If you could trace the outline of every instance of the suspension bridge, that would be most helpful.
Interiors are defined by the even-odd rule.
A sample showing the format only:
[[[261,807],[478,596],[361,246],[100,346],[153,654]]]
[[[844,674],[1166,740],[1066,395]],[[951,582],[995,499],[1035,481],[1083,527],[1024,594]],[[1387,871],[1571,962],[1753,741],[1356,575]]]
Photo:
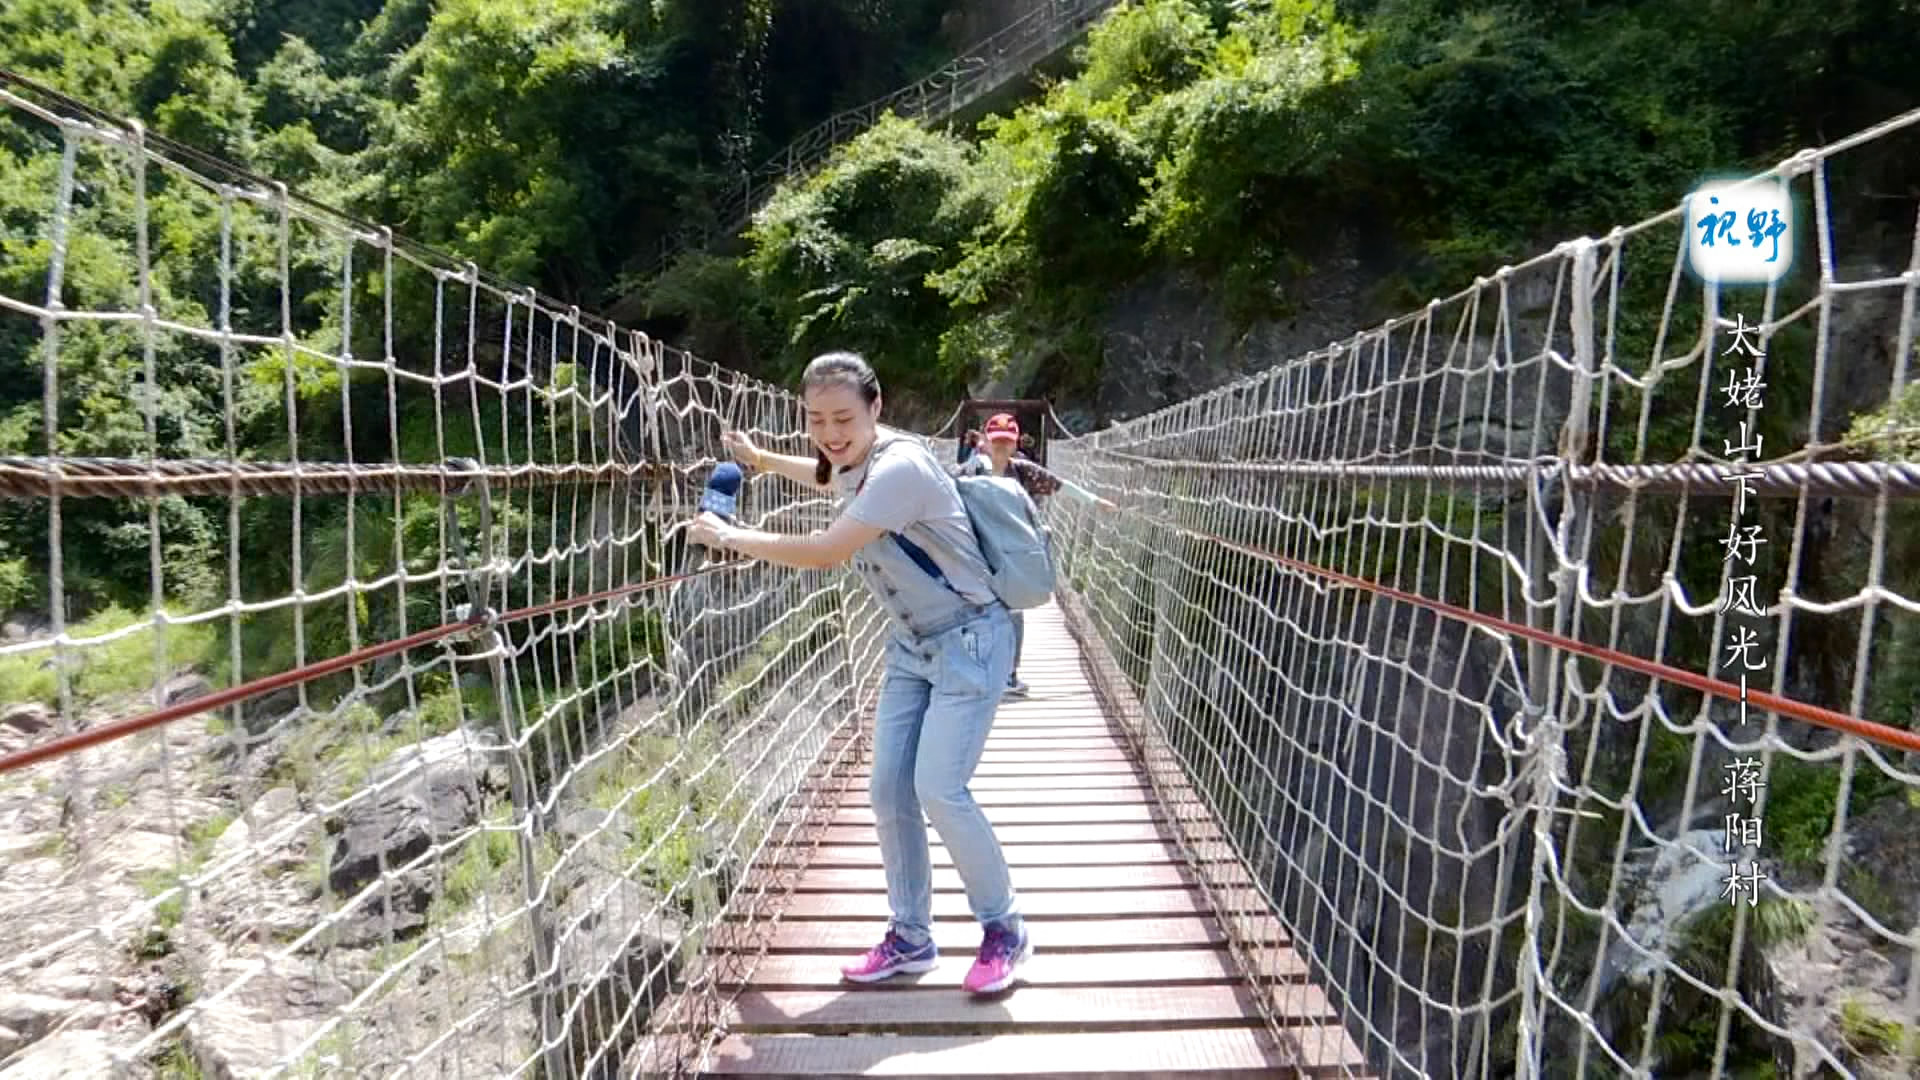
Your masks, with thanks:
[[[1920,1002],[1911,866],[1920,788],[1909,681],[1920,589],[1906,533],[1920,470],[1893,452],[1910,428],[1854,421],[1910,389],[1920,271],[1913,206],[1896,230],[1854,215],[1829,174],[1863,152],[1907,159],[1919,112],[1784,163],[1777,172],[1814,210],[1801,275],[1735,300],[1687,279],[1679,211],[1560,246],[1408,314],[1152,415],[1050,441],[1047,466],[1073,486],[1046,509],[1061,567],[1055,602],[1033,614],[1022,668],[1034,695],[1004,704],[974,789],[1005,840],[1039,949],[1025,984],[983,1002],[957,991],[959,961],[898,985],[842,987],[831,972],[878,933],[885,913],[863,771],[885,635],[881,612],[845,574],[700,559],[681,535],[729,426],[780,452],[806,452],[795,395],[715,366],[236,170],[12,83],[0,91],[8,126],[58,156],[27,248],[8,248],[0,281],[0,341],[33,380],[41,455],[0,458],[0,498],[45,541],[33,563],[46,617],[0,639],[0,1076],[683,1076],[690,1075],[1555,1077],[1910,1074]],[[1799,448],[1737,463],[1718,387],[1739,367],[1812,388]],[[757,473],[741,494],[742,519],[779,532],[824,527],[834,508],[821,494]],[[1770,531],[1758,614],[1739,621],[1740,564],[1720,555],[1739,497]],[[103,537],[148,585],[146,612],[113,621],[94,615]],[[934,935],[951,959],[978,940],[937,847]],[[130,453],[98,453],[103,396],[140,421]],[[202,240],[156,239],[158,208],[208,224]],[[68,275],[73,253],[106,251],[122,276]],[[1728,350],[1729,326],[1756,327],[1765,360]],[[1733,835],[1738,814],[1802,831]],[[1764,664],[1721,648],[1748,627]]]

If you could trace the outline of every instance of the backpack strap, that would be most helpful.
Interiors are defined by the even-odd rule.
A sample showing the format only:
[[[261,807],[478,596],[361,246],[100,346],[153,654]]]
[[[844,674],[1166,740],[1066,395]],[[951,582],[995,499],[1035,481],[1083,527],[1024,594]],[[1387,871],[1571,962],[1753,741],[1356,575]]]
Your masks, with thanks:
[[[954,589],[947,577],[926,551],[899,533],[895,532],[890,534],[898,546],[917,564],[931,576],[957,594],[958,590]]]

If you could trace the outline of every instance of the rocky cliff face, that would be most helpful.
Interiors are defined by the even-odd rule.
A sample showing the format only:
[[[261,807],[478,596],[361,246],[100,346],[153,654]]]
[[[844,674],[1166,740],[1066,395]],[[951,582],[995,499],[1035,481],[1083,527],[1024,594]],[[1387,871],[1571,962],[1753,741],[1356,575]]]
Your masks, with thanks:
[[[1159,271],[1115,293],[1096,326],[1102,375],[1092,396],[1063,398],[1057,403],[1064,419],[1079,433],[1171,405],[1283,360],[1317,350],[1378,322],[1384,315],[1373,293],[1381,269],[1362,260],[1357,241],[1349,237],[1336,243],[1307,275],[1289,289],[1292,316],[1246,323],[1232,316],[1217,285],[1185,271]],[[972,388],[976,397],[1022,396],[1030,386],[1049,383],[1040,361],[1030,356],[1018,360],[1002,376]]]

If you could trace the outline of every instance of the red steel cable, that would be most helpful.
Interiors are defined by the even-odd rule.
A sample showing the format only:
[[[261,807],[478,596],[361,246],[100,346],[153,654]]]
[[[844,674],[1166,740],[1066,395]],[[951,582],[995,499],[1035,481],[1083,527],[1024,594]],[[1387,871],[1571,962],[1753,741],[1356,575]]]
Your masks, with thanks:
[[[1127,513],[1296,570],[1432,610],[1453,619],[1479,625],[1735,701],[1743,700],[1742,687],[1686,670],[1495,617],[1321,567],[1136,510],[1127,510],[1041,467],[1041,471],[1092,499],[1104,509]],[[1920,753],[1920,734],[1771,693],[1747,689],[1744,699],[1766,710],[1897,749]]]
[[[59,738],[0,758],[0,774],[37,764],[42,761],[127,736],[166,723],[250,699],[465,632],[495,624],[533,618],[673,584],[740,565],[726,562],[686,573],[651,579],[640,583],[562,599],[511,611],[491,620],[484,611],[472,617],[266,677],[259,678],[222,691]]]
[[[1173,526],[1222,545],[1304,572],[1426,608],[1464,622],[1482,625],[1519,637],[1736,701],[1740,700],[1743,692],[1739,686],[1655,661],[1545,631],[1438,600],[1431,599],[1239,543],[1202,530]],[[1827,728],[1841,731],[1894,748],[1920,753],[1920,732],[1907,731],[1785,697],[1750,689],[1744,692],[1746,700],[1764,709]]]
[[[1197,529],[1168,522],[1143,513],[1144,518],[1283,566],[1432,610],[1453,619],[1490,628],[1735,701],[1743,699],[1742,687],[1672,666],[1502,619],[1321,567]],[[1901,750],[1920,753],[1920,732],[1907,731],[1767,692],[1748,689],[1744,692],[1745,700],[1764,709]]]

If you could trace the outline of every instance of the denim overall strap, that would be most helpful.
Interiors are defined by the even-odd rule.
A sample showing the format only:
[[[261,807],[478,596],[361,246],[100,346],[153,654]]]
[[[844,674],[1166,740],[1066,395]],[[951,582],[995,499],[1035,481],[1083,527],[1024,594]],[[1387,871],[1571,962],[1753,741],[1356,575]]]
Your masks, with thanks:
[[[886,538],[877,538],[854,555],[853,566],[876,600],[882,605],[903,641],[927,641],[990,612],[998,604],[975,601],[958,591],[922,546],[889,529]],[[853,494],[864,489],[865,476]]]
[[[939,583],[964,600],[964,595],[954,588],[945,573],[924,549],[911,541],[899,532],[889,531],[888,535],[912,561]],[[862,475],[860,484],[856,488],[856,496],[864,487],[867,479],[871,474],[872,465],[869,464],[868,471]],[[884,451],[884,447],[874,451],[875,456]]]

